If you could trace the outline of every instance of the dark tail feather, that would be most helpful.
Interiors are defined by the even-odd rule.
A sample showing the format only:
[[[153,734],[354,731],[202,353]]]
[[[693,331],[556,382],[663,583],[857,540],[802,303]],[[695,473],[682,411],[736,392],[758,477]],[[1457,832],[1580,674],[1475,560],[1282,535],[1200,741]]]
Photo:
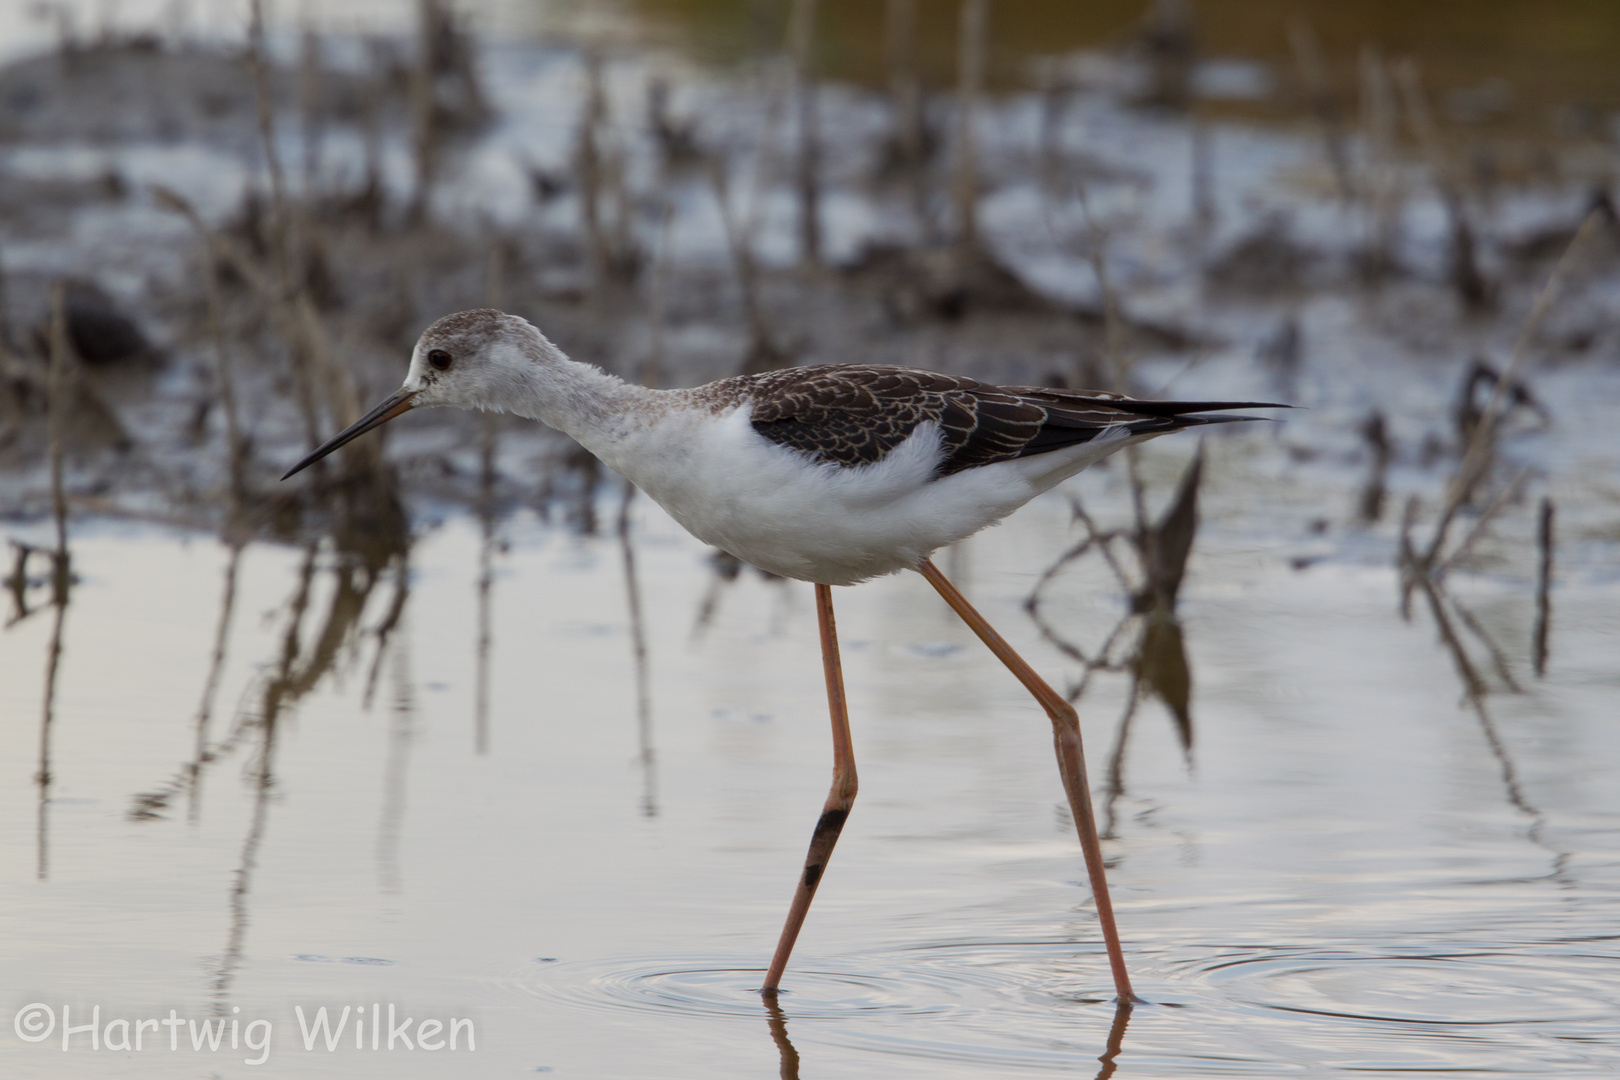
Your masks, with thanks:
[[[1272,418],[1229,414],[1227,415],[1182,415],[1158,416],[1129,422],[1125,425],[1132,434],[1160,434],[1204,425],[1256,421],[1268,422]]]
[[[1238,409],[1278,408],[1292,408],[1292,406],[1278,403],[1248,402],[1192,402],[1125,399],[1112,404],[1135,413],[1152,416],[1177,417],[1192,413],[1214,412]],[[1232,419],[1259,419],[1250,417]]]
[[[1103,402],[1109,409],[1129,410],[1130,419],[1122,415],[1116,423],[1099,415],[1097,410],[1065,413],[1062,407],[1049,407],[1047,419],[1040,430],[1021,447],[1016,456],[1021,457],[1048,452],[1078,443],[1087,442],[1108,430],[1122,426],[1134,435],[1156,435],[1203,425],[1264,420],[1268,418],[1240,415],[1196,415],[1206,411],[1245,408],[1290,408],[1290,406],[1251,402],[1174,402],[1125,399]]]

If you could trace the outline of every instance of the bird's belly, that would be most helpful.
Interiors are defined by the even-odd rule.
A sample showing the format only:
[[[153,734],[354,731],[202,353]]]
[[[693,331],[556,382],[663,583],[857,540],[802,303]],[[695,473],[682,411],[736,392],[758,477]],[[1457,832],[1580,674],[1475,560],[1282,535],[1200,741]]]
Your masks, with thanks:
[[[1014,462],[1000,463],[936,479],[938,432],[929,425],[879,462],[852,468],[819,463],[804,454],[772,444],[755,433],[740,412],[677,438],[661,438],[662,453],[603,454],[607,463],[629,477],[694,536],[772,574],[826,584],[849,584],[919,565],[933,550],[961,539],[1002,518],[1042,489],[1029,483]]]
[[[753,430],[745,408],[717,417],[679,417],[625,436],[612,446],[590,446],[606,463],[634,482],[694,536],[762,569],[786,577],[832,585],[846,585],[919,565],[930,553],[997,522],[1041,492],[1133,440],[1124,432],[1046,454],[1002,461],[935,478],[941,457],[938,428],[926,423],[879,462],[850,468],[816,462],[808,455],[773,444]]]

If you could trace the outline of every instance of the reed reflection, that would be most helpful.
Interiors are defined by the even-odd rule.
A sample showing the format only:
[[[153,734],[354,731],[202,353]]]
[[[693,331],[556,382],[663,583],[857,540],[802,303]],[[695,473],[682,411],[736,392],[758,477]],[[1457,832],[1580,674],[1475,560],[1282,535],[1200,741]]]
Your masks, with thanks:
[[[493,557],[497,544],[497,528],[501,515],[497,494],[500,416],[486,411],[479,416],[479,488],[477,511],[481,537],[477,581],[477,638],[475,660],[475,750],[481,756],[489,750],[490,673],[493,593]],[[486,264],[485,305],[499,310],[504,303],[505,253],[499,239],[492,236],[490,251]]]
[[[208,737],[211,718],[227,652],[228,638],[234,610],[243,543],[231,543],[220,612],[210,663],[196,717],[193,760],[186,766],[186,787],[188,799],[187,820],[195,824],[200,814],[200,779],[202,768],[208,757]]]
[[[312,544],[306,548],[282,637],[281,653],[275,673],[264,684],[257,715],[245,712],[238,720],[238,732],[256,734],[259,740],[246,777],[253,796],[252,812],[228,893],[228,930],[225,946],[213,975],[211,989],[216,1011],[223,1014],[235,974],[240,967],[249,921],[249,899],[259,851],[267,826],[279,722],[282,710],[297,699],[295,668],[300,649],[300,631],[308,606],[316,567],[317,547]]]
[[[338,552],[329,572],[334,582],[329,605],[319,628],[306,648],[304,631],[317,569],[318,545],[307,546],[287,613],[276,670],[263,684],[257,714],[244,713],[238,726],[258,734],[258,746],[247,778],[255,803],[229,894],[230,925],[225,947],[212,981],[216,1007],[222,1010],[242,958],[250,916],[249,900],[258,854],[267,827],[271,792],[275,786],[275,760],[280,722],[327,675],[337,670],[344,655],[358,649],[359,623],[371,595],[393,566],[394,598],[379,630],[374,670],[404,610],[405,552],[389,544],[362,551]],[[378,843],[382,856],[390,829],[397,833],[398,815],[404,804],[404,752],[412,728],[407,666],[399,664],[395,675],[407,681],[402,691],[397,684],[389,784],[385,786],[384,828]]]
[[[1047,641],[1081,666],[1081,676],[1067,691],[1068,700],[1078,703],[1098,672],[1127,674],[1131,679],[1106,769],[1104,838],[1118,837],[1118,805],[1125,792],[1125,764],[1133,722],[1143,696],[1152,695],[1165,704],[1189,765],[1193,746],[1192,676],[1176,604],[1198,526],[1197,498],[1203,471],[1203,449],[1200,445],[1160,518],[1151,521],[1146,514],[1145,489],[1132,460],[1130,467],[1134,524],[1128,529],[1103,530],[1076,499],[1070,499],[1074,520],[1085,529],[1085,537],[1066,551],[1042,574],[1025,602],[1025,609]],[[1055,625],[1042,609],[1045,593],[1068,567],[1091,554],[1102,558],[1128,602],[1126,612],[1089,654]],[[1125,546],[1135,565],[1134,573],[1127,571],[1119,546]]]
[[[275,663],[252,688],[229,730],[216,739],[209,730],[227,659],[246,541],[231,540],[211,657],[193,727],[193,753],[167,782],[133,796],[128,816],[133,821],[162,821],[177,795],[188,795],[187,821],[195,826],[201,815],[201,785],[209,768],[251,748],[244,775],[252,806],[227,895],[228,928],[223,949],[212,966],[210,988],[217,1012],[223,1012],[243,957],[250,923],[252,887],[278,781],[276,765],[282,719],[327,676],[359,662],[364,639],[375,640],[364,696],[368,705],[384,661],[393,658],[393,704],[377,849],[379,877],[385,890],[397,890],[399,879],[397,845],[405,799],[410,747],[415,731],[415,705],[403,635],[397,636],[409,595],[408,552],[398,537],[362,548],[327,547],[317,540],[306,543],[282,614]],[[360,629],[364,615],[384,581],[393,583],[380,620],[369,632]],[[313,606],[318,583],[325,576],[331,585],[323,614]]]
[[[385,893],[396,894],[402,890],[402,874],[399,853],[399,846],[405,809],[410,753],[416,734],[416,703],[406,636],[400,636],[388,651],[391,658],[392,686],[391,714],[376,851],[379,886]]]
[[[638,759],[642,773],[642,815],[649,818],[658,816],[656,752],[653,739],[649,653],[631,523],[630,511],[636,490],[632,484],[625,482],[617,520],[617,532],[622,554],[635,673],[638,745]]]
[[[1484,645],[1496,674],[1509,693],[1523,692],[1512,676],[1505,656],[1481,622],[1445,588],[1442,582],[1427,574],[1417,576],[1413,587],[1423,596],[1443,646],[1462,685],[1465,705],[1473,713],[1486,747],[1497,763],[1504,797],[1510,806],[1529,822],[1525,837],[1552,855],[1548,877],[1567,885],[1575,884],[1566,871],[1573,854],[1555,842],[1548,833],[1548,818],[1545,812],[1525,794],[1519,770],[1487,703],[1492,687],[1478,669],[1457,629],[1459,624],[1471,631]]]
[[[46,659],[37,769],[36,879],[46,881],[49,872],[48,813],[52,781],[51,752],[57,682],[62,652],[65,618],[73,582],[68,535],[68,515],[64,484],[65,436],[71,413],[70,402],[79,386],[78,373],[69,341],[64,286],[59,282],[52,288],[46,378],[47,446],[52,514],[55,530],[55,549],[37,549],[18,544],[12,587],[16,611],[7,628],[31,614],[26,603],[28,560],[35,552],[46,556],[50,567],[49,588],[53,618]]]
[[[1517,413],[1530,412],[1545,427],[1551,418],[1524,381],[1533,339],[1567,286],[1584,253],[1603,229],[1613,230],[1614,210],[1606,201],[1593,207],[1573,232],[1525,318],[1508,363],[1500,372],[1475,359],[1465,371],[1453,418],[1457,435],[1456,460],[1426,541],[1416,537],[1422,507],[1416,495],[1406,500],[1396,558],[1400,579],[1399,612],[1409,622],[1414,594],[1422,596],[1487,746],[1499,766],[1504,798],[1529,823],[1527,838],[1553,855],[1548,877],[1573,886],[1566,869],[1573,854],[1549,839],[1546,814],[1525,795],[1514,760],[1486,702],[1493,688],[1469,650],[1463,631],[1481,651],[1498,684],[1511,693],[1522,693],[1506,653],[1488,629],[1449,588],[1448,576],[1464,567],[1494,523],[1522,497],[1533,476],[1529,468],[1517,468],[1508,478],[1500,475],[1508,423]],[[1532,667],[1538,677],[1546,672],[1551,613],[1550,592],[1553,556],[1553,504],[1546,496],[1540,501],[1536,532],[1535,624],[1530,645]],[[1470,514],[1473,522],[1458,540],[1455,531]]]
[[[52,580],[50,607],[53,613],[51,634],[47,648],[39,743],[39,754],[35,780],[38,789],[36,843],[36,878],[40,881],[47,881],[49,865],[49,837],[48,814],[52,781],[51,748],[55,716],[55,702],[59,668],[62,653],[65,618],[70,596],[71,576],[68,551],[64,547],[51,554]]]
[[[3,628],[8,631],[44,609],[52,611],[52,624],[47,646],[42,700],[38,758],[33,778],[37,791],[36,850],[36,878],[42,882],[48,877],[48,812],[52,782],[51,752],[55,715],[55,701],[66,615],[73,579],[67,551],[39,548],[13,540],[14,560],[5,584],[12,601],[12,611]],[[37,554],[50,566],[49,576],[37,578],[29,576],[29,567]],[[30,593],[47,590],[48,600],[41,606],[30,607]]]

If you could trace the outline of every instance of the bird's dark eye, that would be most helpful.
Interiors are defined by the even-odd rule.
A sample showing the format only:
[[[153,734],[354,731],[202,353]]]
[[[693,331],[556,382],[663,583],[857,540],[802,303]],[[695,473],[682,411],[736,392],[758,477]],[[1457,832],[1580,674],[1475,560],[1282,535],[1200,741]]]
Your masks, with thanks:
[[[428,363],[435,369],[441,371],[448,370],[453,360],[449,353],[441,349],[434,349],[429,352],[427,356]]]

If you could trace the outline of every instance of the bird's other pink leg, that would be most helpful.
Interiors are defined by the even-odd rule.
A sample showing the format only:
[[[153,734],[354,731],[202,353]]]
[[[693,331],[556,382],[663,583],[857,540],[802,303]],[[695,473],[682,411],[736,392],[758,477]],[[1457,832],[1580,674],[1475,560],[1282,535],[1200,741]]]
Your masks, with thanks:
[[[930,560],[925,559],[918,569],[943,598],[1039,702],[1051,718],[1059,767],[1086,862],[1091,886],[1119,1000],[1128,1003],[1137,1000],[1132,990],[1113,913],[1087,777],[1077,713],[1072,705],[1040,678]]]
[[[834,758],[834,770],[831,788],[810,843],[803,872],[798,885],[762,990],[768,999],[776,996],[784,970],[826,866],[857,794],[858,781],[851,741],[830,586],[816,584],[815,590],[823,663],[832,727]]]

